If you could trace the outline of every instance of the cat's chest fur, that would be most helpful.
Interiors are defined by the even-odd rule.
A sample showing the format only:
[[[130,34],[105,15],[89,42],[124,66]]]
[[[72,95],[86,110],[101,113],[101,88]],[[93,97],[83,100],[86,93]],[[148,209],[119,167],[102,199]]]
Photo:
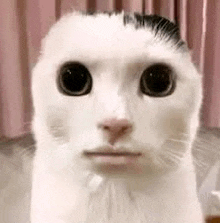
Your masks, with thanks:
[[[150,185],[145,181],[146,185],[140,182],[141,186],[137,189],[129,188],[128,184],[115,180],[110,180],[104,183],[103,187],[89,195],[86,217],[86,222],[98,222],[115,223],[119,222],[124,223],[143,222],[148,223],[164,222],[162,223],[179,222],[186,222],[190,217],[194,223],[198,218],[198,216],[194,216],[194,211],[198,208],[196,202],[192,201],[196,198],[191,194],[192,198],[183,195],[185,191],[177,187],[180,187],[172,179],[169,181],[160,181],[156,180]],[[184,208],[188,213],[183,214]],[[188,193],[187,196],[190,196]]]
[[[156,177],[151,175],[141,179],[135,177],[125,180],[108,178],[104,178],[99,175],[94,175],[90,176],[80,183],[74,182],[74,180],[65,176],[55,176],[52,174],[41,175],[41,183],[37,183],[38,187],[35,192],[41,194],[45,195],[39,199],[36,205],[36,208],[44,206],[44,210],[38,213],[38,222],[53,223],[119,223],[172,223],[170,222],[186,223],[203,222],[203,218],[197,198],[195,188],[195,179],[193,171],[184,169],[175,172]]]

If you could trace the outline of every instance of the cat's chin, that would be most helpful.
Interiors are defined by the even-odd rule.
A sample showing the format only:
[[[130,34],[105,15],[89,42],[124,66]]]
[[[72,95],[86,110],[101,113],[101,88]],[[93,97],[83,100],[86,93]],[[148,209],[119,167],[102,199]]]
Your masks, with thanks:
[[[151,163],[147,164],[142,162],[137,158],[120,157],[115,158],[103,157],[95,157],[97,158],[91,160],[87,160],[87,165],[86,169],[95,174],[98,174],[110,177],[115,177],[126,178],[132,176],[140,177],[148,175],[160,174],[165,171],[166,172],[165,168],[156,167]]]
[[[92,161],[96,164],[106,166],[114,166],[118,167],[125,166],[131,167],[136,165],[138,162],[138,158],[140,157],[134,157],[120,156],[116,157],[108,156],[96,156],[92,158]]]

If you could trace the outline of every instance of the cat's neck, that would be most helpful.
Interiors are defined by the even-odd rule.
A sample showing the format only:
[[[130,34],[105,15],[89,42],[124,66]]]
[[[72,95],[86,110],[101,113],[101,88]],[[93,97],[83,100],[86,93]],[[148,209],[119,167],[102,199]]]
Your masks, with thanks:
[[[144,175],[140,177],[134,175],[127,178],[118,178],[95,174],[89,174],[84,181],[78,181],[76,176],[69,176],[66,174],[58,174],[47,171],[42,172],[42,165],[36,165],[34,175],[41,180],[35,181],[37,193],[44,194],[39,202],[38,199],[37,205],[43,205],[53,211],[53,216],[49,216],[53,220],[55,212],[58,216],[62,216],[65,222],[83,223],[95,223],[99,222],[106,223],[127,223],[131,222],[162,223],[172,223],[170,222],[187,223],[202,222],[202,215],[196,192],[196,183],[194,170],[192,165],[188,161],[188,167],[184,166],[166,174],[158,174]],[[57,202],[50,202],[54,200]]]
[[[140,178],[136,178],[132,180],[124,180],[113,178],[105,178],[102,183],[95,177],[90,179],[90,183],[93,181],[91,185],[82,193],[87,194],[86,199],[87,201],[82,203],[81,208],[85,210],[86,216],[84,216],[84,221],[89,222],[118,222],[122,223],[126,222],[149,222],[153,223],[160,222],[166,223],[175,222],[200,222],[201,216],[200,209],[196,194],[195,177],[193,172],[183,170],[179,170],[174,172],[170,173],[163,177]],[[96,188],[93,185],[97,183]]]

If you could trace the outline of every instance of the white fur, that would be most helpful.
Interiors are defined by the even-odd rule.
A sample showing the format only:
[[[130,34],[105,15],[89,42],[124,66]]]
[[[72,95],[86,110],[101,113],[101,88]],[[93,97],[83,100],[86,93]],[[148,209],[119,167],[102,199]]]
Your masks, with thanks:
[[[44,40],[41,55],[37,64],[33,71],[32,84],[34,107],[33,128],[37,144],[37,148],[34,162],[31,219],[31,223],[126,223],[138,223],[142,222],[151,223],[203,223],[203,218],[197,196],[194,168],[192,164],[191,146],[196,134],[199,123],[199,113],[202,100],[202,86],[201,77],[192,63],[189,53],[174,49],[171,43],[156,39],[150,29],[141,29],[137,30],[131,25],[124,26],[122,20],[123,14],[109,16],[107,15],[87,16],[74,12],[64,17],[54,25]],[[82,151],[96,148],[107,144],[107,140],[97,126],[103,119],[112,117],[129,119],[134,125],[134,131],[126,138],[118,141],[116,145],[135,151],[142,151],[147,157],[140,159],[140,167],[143,173],[135,173],[131,170],[119,172],[115,174],[93,169],[92,164],[81,157]],[[177,76],[177,85],[175,91],[170,96],[158,98],[138,94],[140,76],[144,69],[157,62],[164,62],[170,65]],[[56,83],[57,72],[61,65],[67,61],[78,61],[82,63],[89,69],[93,79],[93,87],[90,94],[80,97],[65,96],[59,92]]]

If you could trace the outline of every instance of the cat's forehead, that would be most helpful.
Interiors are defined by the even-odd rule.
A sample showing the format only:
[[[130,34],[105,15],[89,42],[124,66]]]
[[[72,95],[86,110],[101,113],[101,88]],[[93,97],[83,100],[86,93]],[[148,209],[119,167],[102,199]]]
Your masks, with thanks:
[[[161,49],[169,47],[174,50],[179,50],[183,45],[183,41],[181,40],[177,26],[168,20],[158,16],[143,16],[136,14],[126,14],[122,13],[118,14],[107,14],[101,13],[93,15],[82,14],[77,12],[74,12],[62,18],[51,30],[48,36],[45,40],[45,49],[46,53],[55,54],[69,53],[73,52],[82,56],[87,56],[100,58],[101,57],[113,57],[121,55],[127,57],[135,54],[141,56],[143,52],[147,51],[151,53],[155,50]]]

